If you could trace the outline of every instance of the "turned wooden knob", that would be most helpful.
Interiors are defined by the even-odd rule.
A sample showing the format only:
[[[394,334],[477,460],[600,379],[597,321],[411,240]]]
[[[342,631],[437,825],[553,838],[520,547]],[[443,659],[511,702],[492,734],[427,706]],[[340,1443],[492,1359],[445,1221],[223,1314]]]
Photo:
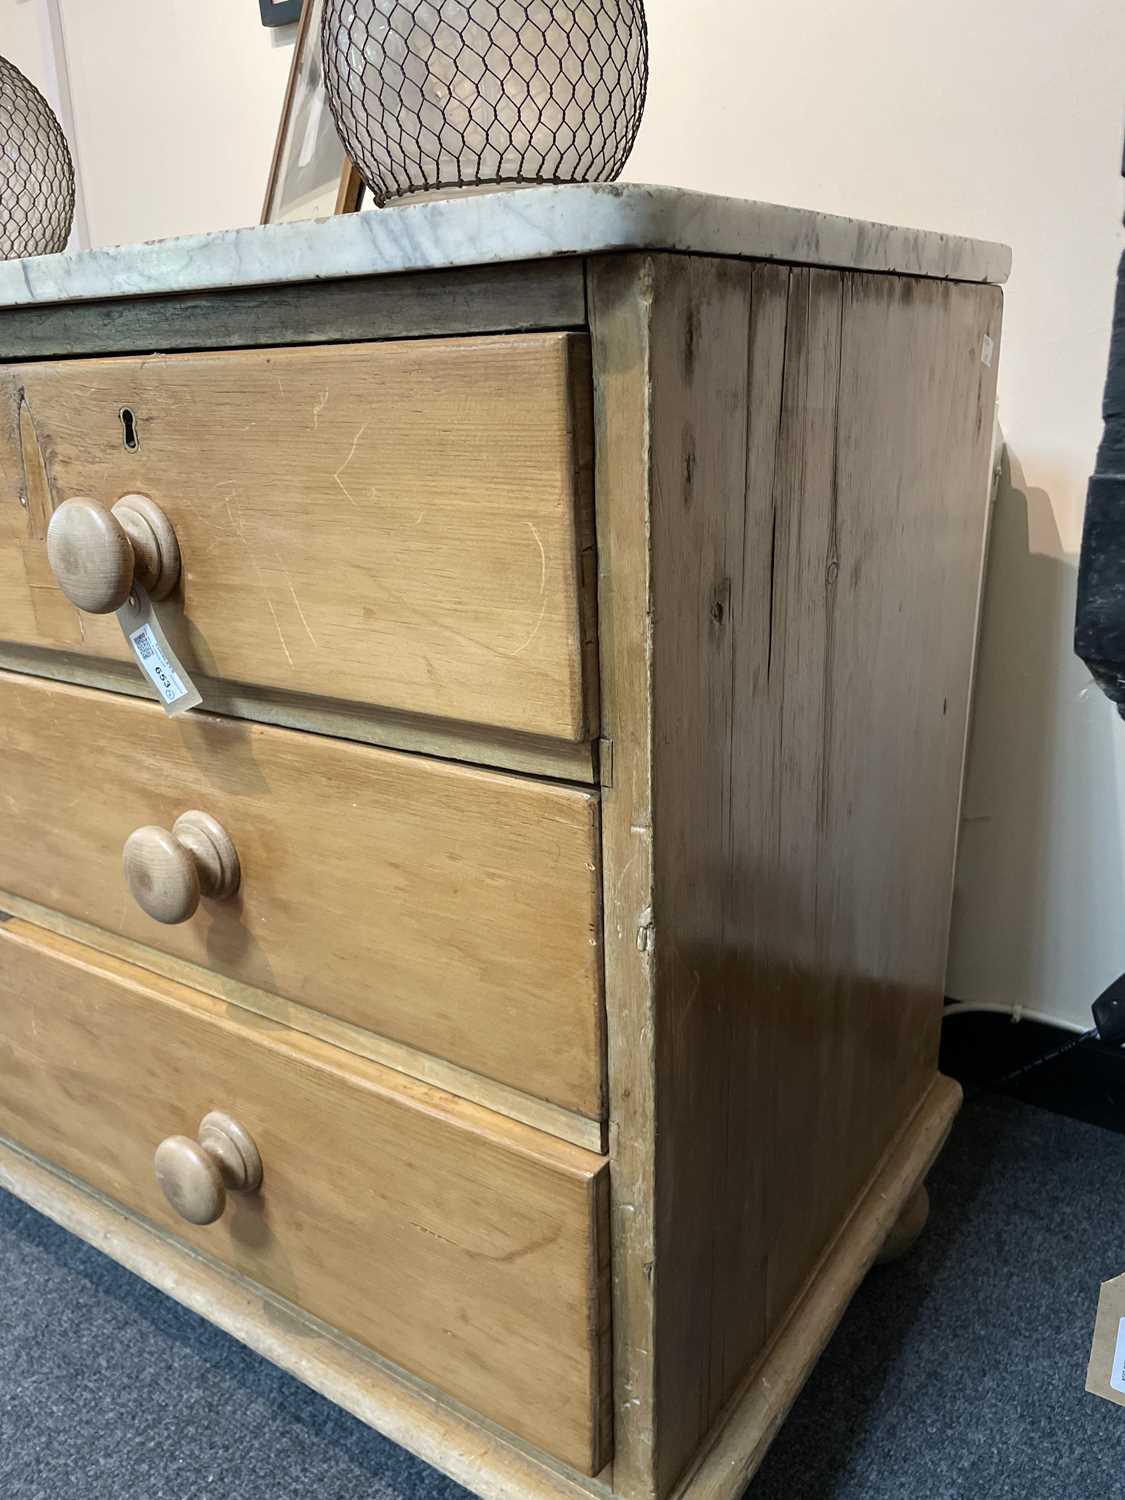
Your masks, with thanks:
[[[172,1136],[161,1142],[154,1155],[155,1175],[164,1195],[177,1214],[192,1224],[205,1225],[215,1222],[225,1210],[227,1190],[250,1194],[260,1186],[262,1178],[261,1159],[253,1139],[239,1123],[224,1113],[213,1111],[203,1117],[196,1140],[186,1136]]]
[[[123,495],[110,511],[91,498],[77,497],[64,501],[52,515],[47,534],[48,561],[61,590],[77,608],[93,614],[110,614],[123,607],[136,579],[155,600],[163,599],[175,587],[180,575],[180,553],[174,531],[163,510],[145,495]]]
[[[240,866],[235,846],[221,825],[206,813],[189,810],[176,819],[171,831],[148,825],[133,832],[124,844],[123,861],[125,879],[137,904],[153,919],[168,925],[187,922],[197,910],[201,897],[222,900],[234,895],[240,884]]]

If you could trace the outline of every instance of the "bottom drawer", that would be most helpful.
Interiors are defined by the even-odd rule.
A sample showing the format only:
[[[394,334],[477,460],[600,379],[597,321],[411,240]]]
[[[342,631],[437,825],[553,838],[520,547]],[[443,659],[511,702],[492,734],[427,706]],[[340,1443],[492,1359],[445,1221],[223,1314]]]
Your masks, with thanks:
[[[398,1074],[15,919],[0,922],[0,1133],[209,1253],[526,1440],[587,1474],[597,1472],[608,1458],[607,1167],[602,1159]],[[218,1222],[198,1228],[173,1213],[154,1179],[153,1152],[170,1135],[194,1137],[204,1115],[216,1109],[236,1119],[256,1143],[262,1162],[262,1184],[255,1193],[230,1193]]]

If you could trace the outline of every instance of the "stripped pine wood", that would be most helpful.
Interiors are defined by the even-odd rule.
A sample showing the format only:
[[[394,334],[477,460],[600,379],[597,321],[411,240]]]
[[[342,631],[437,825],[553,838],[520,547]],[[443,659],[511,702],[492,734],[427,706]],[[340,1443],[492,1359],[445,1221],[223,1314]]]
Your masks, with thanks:
[[[603,793],[603,842],[614,1221],[618,1431],[613,1487],[624,1496],[667,1495],[720,1422],[935,1075],[957,805],[983,534],[995,369],[986,357],[1000,337],[997,289],[667,256],[595,262],[590,277],[599,467],[603,728],[614,744],[614,785]]]
[[[606,1500],[610,1492],[597,1478],[588,1478],[496,1426],[444,1393],[343,1335],[291,1303],[233,1271],[195,1246],[191,1247],[18,1146],[0,1139],[0,1187],[216,1326],[434,1468],[490,1500],[517,1500],[530,1494],[540,1500]]]
[[[82,887],[69,886],[61,842],[0,865],[19,915],[86,942],[116,947],[116,957],[68,949],[64,962],[164,1008],[198,1010],[252,1042],[330,1068],[347,1098],[370,1082],[361,1027],[388,1061],[530,1121],[609,1149],[578,1169],[595,1202],[543,1256],[585,1245],[542,1325],[569,1364],[560,1411],[546,1410],[559,1367],[504,1321],[492,1281],[470,1335],[492,1333],[477,1396],[464,1365],[423,1366],[434,1313],[366,1338],[411,1375],[356,1362],[353,1323],[269,1262],[271,1298],[321,1322],[312,1362],[246,1312],[242,1264],[184,1280],[168,1225],[146,1246],[135,1206],[125,1218],[0,1146],[0,1176],[87,1234],[113,1233],[125,1259],[493,1500],[737,1500],[868,1265],[910,1218],[960,1097],[935,1066],[976,613],[978,609],[1002,298],[997,287],[691,255],[622,253],[591,258],[582,269],[590,336],[552,334],[386,347],[201,356],[200,402],[236,369],[279,452],[286,434],[263,415],[273,363],[341,360],[340,372],[377,371],[398,418],[443,395],[449,429],[392,450],[395,483],[429,485],[445,532],[413,554],[401,517],[387,558],[417,604],[410,627],[447,646],[419,582],[421,561],[446,560],[441,621],[454,603],[456,642],[424,682],[400,616],[389,616],[368,676],[313,684],[304,646],[284,672],[263,621],[254,643],[273,666],[241,677],[229,659],[201,662],[223,712],[321,730],[320,737],[199,716],[170,727],[139,703],[99,709],[94,771],[113,792],[95,812],[74,799]],[[213,814],[247,854],[242,927],[214,918],[217,944],[171,936],[160,959],[88,883],[123,791],[115,778],[121,757],[163,823],[189,806]],[[0,510],[0,663],[104,688],[120,681],[93,625],[62,606],[38,554],[65,463],[40,394],[58,375],[24,364],[34,397],[7,411],[27,507]],[[0,814],[29,849],[64,792],[65,705],[108,694],[25,683],[19,703],[50,703],[30,733],[0,725],[19,805]],[[17,1066],[12,1124],[37,1135],[30,1149],[111,1197],[115,1191],[29,1093]],[[557,1168],[571,1146],[476,1110],[477,1134]],[[329,732],[568,779],[553,786],[329,741]],[[553,524],[542,622],[512,527]],[[332,925],[350,879],[390,917],[365,947],[363,909]],[[311,449],[301,493],[316,497],[352,428]],[[333,526],[310,504],[299,540],[324,567]],[[310,850],[316,889],[283,867],[293,824]],[[170,360],[126,362],[168,400]],[[519,617],[528,647],[502,663],[496,633]],[[257,1134],[232,1085],[206,1102]],[[279,604],[271,569],[237,606]],[[323,976],[299,973],[293,951],[332,951]],[[459,981],[439,1004],[431,970],[453,961]],[[436,1113],[460,1129],[475,1106],[444,1099]],[[54,1026],[81,1025],[90,998],[63,1006]],[[385,562],[365,521],[359,551],[373,570]],[[512,1358],[528,1366],[517,1396],[498,1371]],[[273,968],[235,941],[251,925]],[[389,999],[364,973],[408,978]],[[13,916],[6,929],[21,946],[43,944]],[[174,806],[155,806],[158,775],[171,776]],[[360,443],[364,480],[376,484],[378,455]],[[418,1192],[445,1181],[427,1155]],[[200,587],[188,545],[186,606]],[[157,730],[112,727],[150,712]],[[501,1193],[508,1178],[489,1167],[484,1189]],[[390,379],[408,370],[409,400]]]
[[[113,617],[81,615],[59,596],[45,562],[46,524],[62,500],[85,495],[108,508],[124,494],[141,493],[159,505],[175,528],[182,559],[181,588],[162,608],[162,622],[183,665],[205,677],[577,742],[596,734],[596,683],[585,666],[596,633],[591,602],[589,454],[582,451],[590,399],[587,341],[573,334],[528,334],[502,338],[446,339],[0,366],[0,639],[120,660],[129,654]]]
[[[407,713],[397,713],[268,689],[256,689],[195,674],[193,679],[202,694],[207,710],[219,715],[282,726],[410,752],[517,771],[553,779],[595,783],[600,778],[598,741],[565,742]],[[0,641],[0,669],[109,691],[155,701],[155,690],[132,661],[109,661],[66,650],[22,646]]]
[[[589,280],[594,383],[600,667],[604,733],[613,741],[613,781],[602,790],[603,936],[607,1013],[610,1130],[615,1444],[613,1493],[631,1500],[651,1494],[656,1455],[654,1353],[656,1341],[654,1183],[655,1078],[652,925],[654,881],[652,810],[652,591],[649,527],[651,322],[655,275],[649,259],[625,256],[591,262]]]
[[[358,1058],[343,1060],[337,1050],[12,918],[0,927],[0,1132],[331,1325],[586,1473],[598,1472],[609,1453],[603,1341],[607,1334],[604,1160]],[[185,1223],[166,1202],[153,1175],[153,1151],[166,1136],[193,1135],[205,1113],[218,1107],[238,1117],[261,1153],[265,1176],[257,1193],[231,1195],[222,1219],[201,1229]]]
[[[293,1028],[350,1053],[364,1057],[590,1151],[606,1153],[606,1121],[587,1118],[460,1067],[455,1064],[282,997],[229,978],[201,965],[178,959],[148,945],[106,931],[0,888],[0,910],[148,971],[245,1009],[267,1020]]]
[[[154,704],[36,679],[0,673],[0,748],[5,794],[0,800],[0,887],[76,918],[430,1054],[597,1120],[604,1113],[596,793],[194,712],[170,722]],[[192,919],[170,927],[152,921],[130,897],[121,871],[124,843],[139,827],[165,828],[189,809],[215,818],[234,841],[242,876],[235,899],[203,903]],[[82,746],[80,783],[75,785],[75,746]]]
[[[288,1303],[152,1226],[10,1144],[0,1141],[0,1185],[202,1316],[486,1500],[610,1500],[611,1466],[595,1479],[585,1479],[477,1417],[442,1392],[426,1386]],[[918,1180],[923,1178],[943,1145],[960,1102],[960,1089],[948,1079],[938,1078],[870,1185],[715,1434],[676,1487],[674,1500],[740,1500],[765,1452]]]

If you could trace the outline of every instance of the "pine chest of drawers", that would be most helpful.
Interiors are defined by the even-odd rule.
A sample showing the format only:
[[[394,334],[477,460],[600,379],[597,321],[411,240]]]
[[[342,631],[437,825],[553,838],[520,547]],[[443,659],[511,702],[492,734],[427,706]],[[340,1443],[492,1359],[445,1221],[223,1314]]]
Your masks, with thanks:
[[[659,189],[534,189],[0,269],[0,1183],[486,1497],[738,1495],[862,1275],[924,1218],[924,1178],[958,1106],[935,1057],[982,555],[1005,252],[993,246]],[[143,579],[203,706],[172,719],[155,703],[111,611]]]

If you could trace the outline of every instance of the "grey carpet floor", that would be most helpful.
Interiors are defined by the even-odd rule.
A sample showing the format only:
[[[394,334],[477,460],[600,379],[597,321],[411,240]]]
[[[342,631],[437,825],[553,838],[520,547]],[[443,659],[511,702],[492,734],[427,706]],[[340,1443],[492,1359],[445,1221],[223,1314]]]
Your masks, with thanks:
[[[1125,1271],[1125,1137],[988,1095],[968,1104],[931,1182],[933,1213],[926,1236],[909,1259],[867,1278],[745,1500],[916,1500],[987,1496],[992,1500],[1089,1500],[1125,1494],[1125,1411],[1086,1395],[1083,1388],[1099,1282]],[[0,1495],[5,1500],[359,1500],[463,1500],[465,1492],[16,1201],[0,1192]]]

